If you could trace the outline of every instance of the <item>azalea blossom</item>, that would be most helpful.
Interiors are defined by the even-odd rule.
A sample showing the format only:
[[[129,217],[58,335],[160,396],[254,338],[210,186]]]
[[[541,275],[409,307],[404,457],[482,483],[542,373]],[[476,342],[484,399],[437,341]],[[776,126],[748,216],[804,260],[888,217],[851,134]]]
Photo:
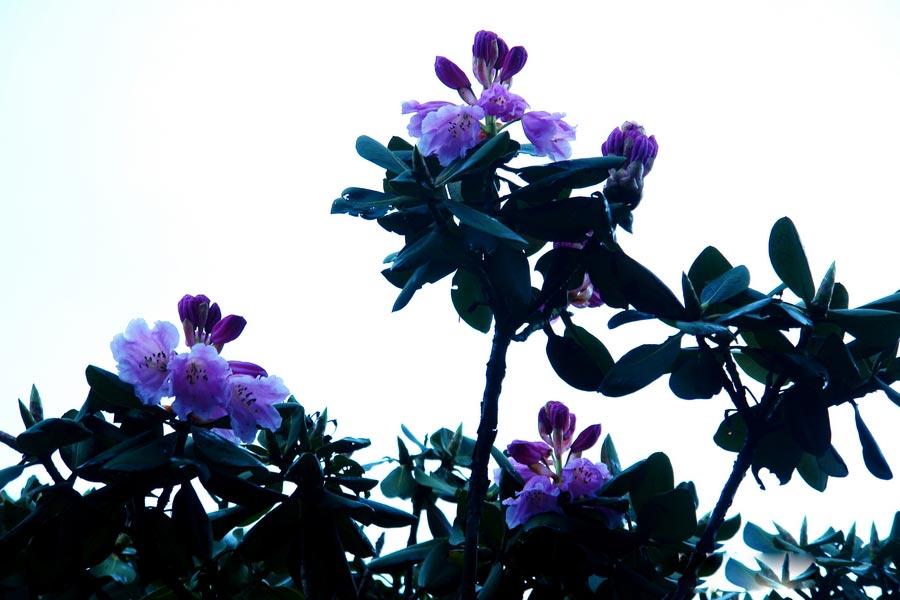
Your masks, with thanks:
[[[524,133],[534,146],[536,154],[547,155],[554,161],[568,159],[571,154],[571,148],[569,142],[575,139],[575,127],[563,121],[564,113],[550,113],[543,111],[532,111],[524,114],[521,120]]]
[[[561,503],[592,496],[612,477],[608,469],[603,463],[596,464],[582,456],[583,452],[593,447],[599,439],[602,427],[596,423],[586,428],[573,439],[576,421],[575,415],[561,402],[549,401],[538,412],[538,429],[543,442],[513,441],[507,448],[510,462],[525,482],[523,489],[502,502],[508,507],[506,514],[507,526],[513,528],[526,522],[534,515],[549,512],[562,512]]]
[[[178,354],[168,365],[172,374],[172,394],[175,398],[172,407],[178,417],[184,419],[191,415],[200,420],[211,420],[225,416],[227,403],[229,399],[228,379],[231,373],[228,363],[214,348],[205,344],[195,344],[188,354]]]
[[[441,165],[446,166],[456,159],[464,157],[467,151],[477,145],[481,136],[481,126],[480,121],[484,116],[484,111],[480,106],[459,105],[441,106],[436,110],[425,115],[421,125],[422,134],[418,144],[420,152],[425,156],[436,155]]]
[[[478,101],[478,105],[484,109],[485,114],[496,117],[502,121],[509,122],[521,118],[529,106],[522,97],[515,94],[510,93],[507,88],[498,83],[494,83],[483,91]]]
[[[281,416],[274,407],[275,403],[283,402],[290,393],[280,378],[274,376],[264,377],[256,377],[248,375],[233,375],[229,378],[230,396],[227,406],[227,411],[231,418],[231,426],[236,435],[245,443],[250,443],[256,438],[258,426],[274,431],[281,425]]]
[[[171,390],[171,382],[168,364],[176,354],[175,350],[179,340],[178,330],[173,324],[157,320],[152,331],[143,319],[134,319],[128,325],[125,332],[115,336],[110,345],[113,356],[117,364],[117,369],[121,380],[134,386],[135,393],[144,405],[158,405],[162,397],[170,396]]]

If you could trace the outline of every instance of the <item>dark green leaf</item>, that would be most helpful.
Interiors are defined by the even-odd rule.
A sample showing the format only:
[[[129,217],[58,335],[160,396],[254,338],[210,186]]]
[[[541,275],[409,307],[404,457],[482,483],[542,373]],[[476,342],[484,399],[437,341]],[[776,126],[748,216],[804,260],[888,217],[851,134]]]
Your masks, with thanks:
[[[421,287],[427,283],[433,283],[448,275],[456,270],[456,266],[451,264],[444,263],[432,260],[416,268],[404,285],[392,308],[393,312],[399,311],[407,305],[414,295]]]
[[[686,318],[691,319],[699,318],[700,314],[700,300],[692,283],[691,280],[687,274],[683,272],[682,275],[682,291],[686,313]]]
[[[797,472],[806,483],[814,489],[821,492],[827,488],[828,476],[821,468],[816,457],[804,451],[797,466]]]
[[[546,349],[547,356],[552,367],[559,377],[572,387],[584,391],[597,391],[604,379],[604,371],[595,361],[592,355],[574,339],[570,337],[561,337],[549,331]]]
[[[402,197],[391,194],[360,188],[351,187],[342,191],[341,196],[332,202],[331,214],[348,214],[368,219],[378,219],[385,216],[396,206],[405,202],[416,202],[416,198],[408,197]]]
[[[356,142],[356,152],[363,158],[383,168],[390,173],[400,174],[409,169],[407,165],[400,161],[393,152],[372,138],[364,135],[358,138]]]
[[[733,268],[727,259],[714,247],[708,246],[697,257],[690,268],[688,273],[688,277],[694,289],[702,289],[711,281],[719,277]]]
[[[614,329],[622,325],[633,322],[654,319],[656,316],[649,314],[634,310],[625,310],[615,314],[609,320],[607,325],[609,329]]]
[[[618,475],[622,470],[620,461],[611,435],[607,435],[601,447],[601,462],[607,466],[613,476]]]
[[[603,380],[600,392],[607,396],[618,397],[627,395],[645,387],[670,370],[679,355],[681,338],[680,334],[671,337],[664,343],[657,345],[642,345],[626,353],[606,374]]]
[[[812,305],[827,309],[831,304],[835,283],[835,264],[833,261],[820,284],[812,301]]]
[[[22,433],[16,439],[16,443],[23,454],[44,455],[49,454],[61,447],[88,439],[92,436],[92,432],[81,424],[69,419],[48,418],[37,423]]]
[[[31,414],[29,410],[23,402],[19,398],[18,403],[20,416],[24,426],[27,429],[31,427],[35,424],[35,420]]]
[[[744,526],[743,539],[744,543],[749,547],[759,552],[768,553],[776,552],[780,549],[774,543],[775,536],[765,531],[754,523],[749,522]]]
[[[40,422],[43,418],[43,408],[41,398],[35,385],[32,385],[29,403],[29,411],[35,422]]]
[[[193,428],[192,433],[194,451],[211,465],[233,467],[231,468],[253,470],[260,469],[265,470],[265,466],[253,455],[221,437],[215,434],[199,428]]]
[[[716,541],[719,542],[725,541],[731,539],[740,529],[742,522],[741,515],[739,514],[725,520],[720,527],[716,534]]]
[[[143,406],[141,402],[134,394],[133,386],[121,381],[117,375],[94,366],[88,366],[86,370],[86,378],[91,390],[88,397],[89,412],[96,412],[101,410],[111,412],[115,412],[122,409],[139,408]]]
[[[479,279],[470,271],[460,268],[453,277],[451,288],[451,299],[455,309],[462,320],[473,328],[484,333],[489,333],[493,319],[493,315],[489,306],[487,298],[484,294]]]
[[[182,546],[191,554],[202,560],[208,560],[212,555],[212,532],[208,514],[189,481],[181,485],[173,500],[172,517],[176,535]]]
[[[367,566],[372,573],[383,573],[400,572],[413,565],[421,563],[430,553],[435,547],[445,542],[443,539],[433,539],[427,541],[403,548],[397,551],[375,559],[370,562]]]
[[[814,297],[815,290],[808,262],[795,226],[789,218],[783,217],[776,222],[771,231],[769,241],[769,254],[771,263],[776,273],[792,292],[809,305]]]
[[[103,471],[134,472],[140,472],[152,470],[167,464],[173,456],[176,442],[176,433],[171,433],[164,437],[155,439],[150,442],[122,452],[104,463],[102,467]]]
[[[683,318],[685,312],[680,302],[664,283],[645,267],[621,251],[611,251],[601,247],[590,246],[584,249],[586,265],[591,281],[606,303],[615,308],[627,308],[629,304],[639,311],[655,315],[660,318],[679,320]]]
[[[762,468],[766,468],[777,477],[781,485],[786,484],[790,479],[801,458],[803,451],[786,428],[771,431],[762,436],[754,450],[751,469],[755,477],[759,480],[759,474]]]
[[[712,398],[722,390],[724,378],[724,373],[721,362],[710,350],[685,349],[681,351],[672,369],[672,373],[669,380],[669,387],[677,397],[688,400]]]
[[[856,309],[841,309],[829,310],[827,314],[827,320],[836,324],[860,341],[873,346],[885,346],[895,343],[900,337],[900,313],[876,309],[858,308]]]
[[[570,322],[566,326],[564,333],[564,337],[572,339],[583,349],[588,353],[598,369],[604,372],[608,371],[615,362],[608,350],[602,342],[585,329]]]
[[[841,478],[847,476],[849,472],[845,462],[833,446],[832,446],[821,455],[816,457],[817,463],[822,472],[829,476]]]
[[[523,246],[527,245],[527,241],[495,218],[465,204],[451,200],[446,200],[441,204],[446,208],[463,223],[500,239],[504,239],[519,245]]]
[[[28,465],[24,464],[20,464],[1,469],[0,470],[0,490],[2,490],[7,484],[20,476]]]
[[[803,450],[814,456],[821,455],[831,447],[831,431],[827,401],[819,387],[803,383],[798,383],[785,391],[783,397],[784,415],[792,435]]]
[[[651,497],[638,512],[638,533],[656,541],[666,543],[680,542],[687,539],[693,534],[697,524],[694,502],[691,494],[685,487],[680,487]]]
[[[593,197],[569,197],[529,207],[507,208],[502,213],[504,220],[518,231],[538,239],[548,241],[577,243],[584,242],[592,232],[609,230],[610,222],[606,203],[602,196]]]
[[[745,443],[747,432],[745,421],[738,413],[732,412],[724,418],[717,431],[714,438],[715,443],[724,450],[732,452],[739,452]]]
[[[498,135],[490,138],[477,147],[475,151],[463,160],[452,163],[435,179],[435,186],[440,187],[458,179],[462,176],[470,173],[490,168],[499,160],[513,156],[518,150],[520,144],[511,140],[508,132],[503,132]]]
[[[500,306],[494,307],[496,311],[504,308],[510,316],[521,317],[528,311],[532,298],[531,275],[528,259],[523,251],[501,243],[492,254],[485,255],[485,268],[488,276],[489,282]]]
[[[527,167],[518,170],[517,174],[530,184],[512,193],[511,198],[526,200],[552,199],[558,196],[561,191],[569,189],[579,189],[599,184],[608,178],[610,169],[620,168],[624,161],[623,157],[611,156],[606,156],[555,162],[547,165]]]
[[[750,278],[750,274],[748,270],[745,266],[741,265],[733,268],[716,278],[708,282],[703,288],[700,296],[701,306],[704,310],[711,305],[728,300],[749,288]]]
[[[863,450],[863,456],[866,467],[874,476],[880,479],[887,480],[892,479],[892,472],[877,443],[862,419],[857,405],[854,402],[855,420],[859,437]]]

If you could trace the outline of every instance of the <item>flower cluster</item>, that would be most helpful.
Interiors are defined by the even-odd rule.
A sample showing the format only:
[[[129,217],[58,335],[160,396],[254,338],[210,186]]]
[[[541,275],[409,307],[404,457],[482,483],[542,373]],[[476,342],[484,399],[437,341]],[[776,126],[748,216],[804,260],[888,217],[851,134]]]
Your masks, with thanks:
[[[273,430],[278,428],[282,419],[273,404],[286,400],[289,392],[279,377],[271,376],[260,366],[247,362],[226,360],[220,356],[223,346],[240,335],[246,324],[245,318],[234,315],[222,317],[220,307],[204,295],[185,295],[177,305],[189,352],[176,353],[179,340],[179,331],[171,322],[157,321],[152,330],[143,319],[131,320],[124,333],[115,336],[110,345],[121,380],[134,386],[136,396],[146,405],[157,405],[166,397],[174,397],[171,408],[178,418],[211,421],[228,416],[235,436],[248,444],[257,436],[257,426]],[[223,430],[224,437],[233,437],[229,431]]]
[[[633,121],[626,121],[622,126],[614,129],[601,147],[603,156],[614,155],[625,157],[626,163],[619,169],[611,169],[603,192],[609,201],[624,204],[630,208],[635,208],[641,200],[644,176],[650,172],[658,152],[658,145],[654,136],[647,136],[643,127]]]
[[[516,493],[515,497],[504,500],[503,504],[509,507],[506,512],[506,520],[509,527],[513,528],[526,522],[535,515],[547,512],[562,512],[560,505],[565,502],[594,495],[611,476],[607,467],[601,463],[596,464],[581,456],[583,452],[594,446],[602,433],[600,424],[589,425],[573,440],[576,418],[562,402],[550,401],[540,409],[538,417],[539,432],[543,441],[534,442],[515,440],[507,448],[511,463],[525,481],[523,489]]]
[[[575,139],[575,128],[562,120],[565,114],[533,111],[523,98],[509,91],[513,76],[521,71],[527,61],[527,52],[523,46],[509,47],[497,34],[489,31],[479,31],[475,36],[473,47],[473,74],[483,89],[480,96],[476,96],[468,77],[458,65],[443,56],[436,57],[435,72],[440,81],[457,92],[465,103],[458,105],[450,102],[436,101],[422,103],[412,100],[402,104],[402,114],[413,114],[407,129],[410,135],[417,138],[420,152],[425,156],[436,155],[441,165],[446,166],[454,160],[465,156],[466,152],[507,125],[520,120],[525,134],[534,147],[535,154],[548,156],[553,160],[567,159],[571,153],[569,142]]]

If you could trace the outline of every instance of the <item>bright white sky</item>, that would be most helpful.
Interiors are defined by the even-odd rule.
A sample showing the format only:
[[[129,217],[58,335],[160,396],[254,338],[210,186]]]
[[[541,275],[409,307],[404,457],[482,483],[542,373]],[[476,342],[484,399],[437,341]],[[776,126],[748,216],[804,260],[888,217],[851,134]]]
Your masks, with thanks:
[[[4,343],[0,349],[0,430],[21,431],[16,404],[36,382],[51,417],[82,403],[88,390],[82,374],[87,363],[113,369],[108,343],[133,317],[177,321],[176,302],[184,293],[204,293],[250,322],[243,336],[225,349],[228,358],[256,361],[283,379],[309,411],[326,407],[340,421],[339,435],[373,437],[369,461],[394,452],[401,421],[420,434],[461,422],[474,435],[490,339],[459,323],[449,301],[449,280],[425,288],[400,314],[389,313],[396,291],[379,273],[383,256],[400,248],[400,240],[372,223],[329,214],[330,203],[346,186],[379,187],[382,172],[355,155],[354,140],[362,133],[383,141],[405,133],[404,100],[456,100],[433,76],[434,55],[446,55],[467,69],[474,32],[494,29],[512,45],[526,45],[530,60],[512,87],[537,110],[563,111],[578,128],[574,157],[595,156],[610,129],[627,119],[638,120],[657,136],[661,149],[625,249],[678,290],[681,273],[707,244],[716,245],[732,262],[749,266],[755,288],[768,291],[777,283],[767,258],[768,228],[784,214],[796,221],[817,279],[833,259],[855,306],[900,288],[896,263],[897,141],[900,137],[900,9],[895,2],[651,2],[457,2],[432,8],[397,2],[319,3],[315,14],[300,2],[0,2],[0,266]],[[537,338],[513,348],[501,406],[499,445],[516,438],[535,439],[536,410],[550,398],[568,403],[583,425],[601,421],[627,464],[663,449],[674,459],[676,478],[696,481],[705,511],[711,508],[734,460],[710,440],[727,401],[685,402],[672,397],[664,381],[631,398],[611,399],[570,389],[554,376]],[[748,479],[738,495],[738,510],[763,526],[773,517],[793,531],[808,513],[814,535],[829,524],[890,527],[900,483],[876,481],[864,468],[849,406],[832,410],[835,444],[850,466],[850,478],[832,481],[823,496],[796,480],[763,493]],[[879,394],[860,403],[863,415],[900,478],[900,410]],[[606,331],[609,308],[576,314],[619,355],[636,344],[662,341],[669,331],[641,324]],[[3,466],[16,458],[0,447]]]

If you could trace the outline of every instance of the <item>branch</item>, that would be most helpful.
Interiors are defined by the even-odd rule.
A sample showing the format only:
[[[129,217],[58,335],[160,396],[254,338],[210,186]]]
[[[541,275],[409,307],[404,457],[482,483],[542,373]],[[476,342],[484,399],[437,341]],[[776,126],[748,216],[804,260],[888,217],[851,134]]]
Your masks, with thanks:
[[[481,407],[481,416],[472,461],[465,524],[465,545],[461,592],[460,597],[464,600],[475,600],[478,553],[478,540],[482,505],[489,487],[488,470],[488,463],[497,432],[499,399],[502,381],[506,370],[506,356],[514,329],[510,329],[498,319],[495,326],[492,348],[486,371],[486,380]]]

